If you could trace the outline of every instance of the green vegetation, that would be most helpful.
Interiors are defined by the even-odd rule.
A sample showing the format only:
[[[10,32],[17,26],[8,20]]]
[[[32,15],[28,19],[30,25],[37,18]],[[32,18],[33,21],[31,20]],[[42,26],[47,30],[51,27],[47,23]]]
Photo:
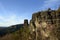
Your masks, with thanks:
[[[23,28],[19,28],[21,29],[17,31],[10,34],[5,35],[4,37],[0,38],[0,40],[28,40],[29,38],[29,28],[27,27],[21,27]]]
[[[12,34],[14,35],[13,38],[14,36],[14,40],[28,40],[29,36],[29,28],[28,27],[24,27],[22,28],[18,31]]]

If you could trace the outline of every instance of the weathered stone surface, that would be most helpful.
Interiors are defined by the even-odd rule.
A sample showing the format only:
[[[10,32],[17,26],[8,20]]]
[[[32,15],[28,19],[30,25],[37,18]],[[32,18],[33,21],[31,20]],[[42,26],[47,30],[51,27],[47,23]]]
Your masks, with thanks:
[[[41,40],[60,40],[59,34],[60,35],[60,29],[59,28],[60,28],[60,9],[57,9],[57,10],[51,10],[50,8],[47,10],[46,11],[37,12],[37,13],[32,14],[32,18],[29,25],[30,25],[30,29],[31,29],[31,31],[34,31],[37,32],[37,38],[39,40],[41,39]],[[37,30],[36,30],[37,29]],[[59,31],[58,30],[59,30]],[[58,32],[57,32],[58,31]]]

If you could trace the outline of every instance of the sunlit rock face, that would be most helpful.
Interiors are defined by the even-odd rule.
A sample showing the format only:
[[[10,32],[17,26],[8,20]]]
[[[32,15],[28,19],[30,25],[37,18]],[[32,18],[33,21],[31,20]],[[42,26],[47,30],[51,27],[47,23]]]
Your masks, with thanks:
[[[53,25],[50,25],[44,22],[43,21],[41,25],[41,28],[40,32],[41,30],[42,39],[45,40],[47,39],[45,38],[49,38],[49,40],[51,35],[52,37],[51,33],[52,33],[53,26],[51,30],[51,27]],[[54,37],[55,36],[53,36],[53,37]]]
[[[32,18],[30,23],[30,28],[33,33],[35,31],[36,32],[36,29],[37,29],[37,39],[39,39],[41,37],[41,40],[59,40],[60,39],[59,36],[60,34],[59,34],[60,33],[60,31],[59,32],[57,32],[58,30],[57,29],[60,28],[60,25],[59,25],[60,24],[60,21],[59,20],[60,20],[60,16],[59,15],[60,15],[60,11],[57,10],[51,10],[51,9],[49,9],[45,11],[37,12],[37,13],[35,13],[32,15]],[[60,10],[60,9],[59,9]],[[60,30],[60,29],[59,30]],[[58,34],[59,34],[59,35]]]

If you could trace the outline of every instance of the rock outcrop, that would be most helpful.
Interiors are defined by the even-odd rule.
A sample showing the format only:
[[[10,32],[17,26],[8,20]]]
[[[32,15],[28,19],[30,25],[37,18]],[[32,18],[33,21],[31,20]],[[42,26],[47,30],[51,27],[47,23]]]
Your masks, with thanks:
[[[28,20],[26,18],[24,21],[24,26],[28,26]]]
[[[32,19],[30,20],[29,28],[30,28],[31,34],[34,32],[36,33],[36,40],[38,40],[39,39],[39,40],[60,40],[60,37],[59,37],[60,36],[60,8],[58,8],[57,10],[52,10],[49,8],[48,10],[45,11],[42,11],[32,14]],[[39,37],[39,36],[41,36]],[[41,38],[40,37],[41,37]],[[40,38],[40,39],[39,38]]]

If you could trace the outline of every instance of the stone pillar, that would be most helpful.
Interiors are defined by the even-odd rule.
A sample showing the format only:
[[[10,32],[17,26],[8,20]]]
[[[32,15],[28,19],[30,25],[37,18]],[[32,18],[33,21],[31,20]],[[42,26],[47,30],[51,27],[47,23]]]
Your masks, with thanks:
[[[28,26],[28,20],[26,18],[24,21],[24,26]]]

